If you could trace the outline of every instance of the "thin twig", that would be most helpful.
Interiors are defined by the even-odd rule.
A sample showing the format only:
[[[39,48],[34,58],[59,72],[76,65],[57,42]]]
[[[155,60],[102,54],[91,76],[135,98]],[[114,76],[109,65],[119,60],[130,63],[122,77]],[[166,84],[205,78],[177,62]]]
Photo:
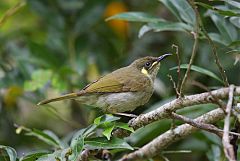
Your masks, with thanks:
[[[170,74],[166,75],[168,76],[173,85],[173,87],[176,93],[176,98],[179,98],[180,96],[180,94],[176,85],[176,84],[173,79],[171,75]]]
[[[177,94],[177,97],[180,98],[181,97],[180,92],[181,78],[181,67],[180,69],[181,62],[179,53],[178,46],[174,44],[173,43],[172,48],[175,48],[176,52],[175,52],[177,56],[177,61],[178,67],[177,71],[178,75],[178,80],[176,89],[177,93],[176,91]]]
[[[230,143],[229,133],[230,123],[230,119],[232,106],[234,93],[234,85],[230,85],[229,90],[229,96],[227,105],[226,110],[226,116],[224,122],[224,131],[222,139],[222,141],[224,149],[225,156],[227,157],[229,161],[236,161],[236,160],[233,147]]]
[[[203,24],[200,15],[199,18],[200,25],[204,35],[207,39],[212,49],[213,57],[214,55],[215,62],[219,70],[225,86],[229,86],[228,77],[227,79],[226,73],[220,62],[219,57],[218,59],[217,49],[214,43],[210,37],[209,36]]]
[[[205,130],[215,134],[221,138],[222,138],[223,134],[223,131],[225,130],[220,129],[215,126],[211,124],[201,123],[203,122],[197,122],[192,119],[186,117],[175,113],[171,113],[170,116],[171,117],[177,120],[179,120],[189,124],[197,128]],[[239,135],[240,137],[240,134],[236,132],[228,132],[231,134],[238,137]]]
[[[194,37],[194,42],[191,56],[188,66],[187,70],[183,78],[183,80],[180,87],[180,92],[179,92],[182,97],[183,93],[183,89],[188,78],[190,73],[191,67],[192,65],[197,52],[198,43],[199,33],[199,15],[197,13],[197,9],[195,5],[194,6],[194,1],[192,0],[188,0],[189,3],[192,7],[195,12],[195,18],[196,20],[194,30],[192,33]]]
[[[223,135],[222,131],[215,126],[211,124],[208,124],[194,121],[193,119],[188,118],[181,115],[179,115],[175,113],[172,113],[171,112],[170,117],[175,119],[180,120],[193,126],[197,128],[205,130],[215,134],[221,138]]]

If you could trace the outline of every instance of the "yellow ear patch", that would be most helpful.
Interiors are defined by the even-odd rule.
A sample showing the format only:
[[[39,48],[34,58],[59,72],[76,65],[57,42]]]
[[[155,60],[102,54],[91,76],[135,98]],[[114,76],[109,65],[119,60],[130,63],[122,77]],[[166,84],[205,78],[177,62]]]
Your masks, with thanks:
[[[141,73],[142,73],[147,76],[149,76],[149,74],[147,70],[143,67],[141,71]]]

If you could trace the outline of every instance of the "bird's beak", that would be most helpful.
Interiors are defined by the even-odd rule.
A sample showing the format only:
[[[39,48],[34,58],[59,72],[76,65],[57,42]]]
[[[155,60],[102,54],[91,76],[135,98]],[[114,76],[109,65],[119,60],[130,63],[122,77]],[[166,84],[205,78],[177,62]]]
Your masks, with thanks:
[[[157,58],[158,63],[159,62],[167,57],[173,55],[169,53],[162,55],[161,56]]]

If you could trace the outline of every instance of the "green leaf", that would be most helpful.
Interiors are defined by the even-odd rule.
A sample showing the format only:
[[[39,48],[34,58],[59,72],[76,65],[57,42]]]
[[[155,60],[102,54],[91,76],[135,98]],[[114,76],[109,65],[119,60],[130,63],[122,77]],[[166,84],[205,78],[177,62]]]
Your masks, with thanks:
[[[55,140],[55,138],[54,138],[48,134],[43,131],[37,129],[33,129],[33,130],[27,132],[26,135],[30,136],[34,136],[48,144],[53,146],[57,148],[61,148],[61,146],[58,141],[59,140]]]
[[[224,1],[232,6],[240,9],[240,3],[236,1],[230,0],[222,0]]]
[[[238,36],[238,32],[237,32],[235,27],[230,23],[228,23],[226,19],[223,17],[217,14],[210,11],[208,11],[207,14],[208,15],[210,16],[215,25],[218,29],[221,35],[222,39],[226,39],[225,40],[229,45],[232,41],[236,41]]]
[[[115,121],[120,119],[120,117],[117,117],[110,114],[106,114],[104,115],[99,117],[94,120],[94,124],[97,125],[99,125],[111,122]]]
[[[24,84],[24,89],[28,91],[33,91],[37,89],[41,88],[51,79],[52,73],[50,70],[37,70],[33,72],[31,76],[32,80],[30,81],[26,81]]]
[[[43,155],[39,157],[36,161],[54,161],[61,160],[59,161],[65,160],[65,157],[66,155],[69,151],[69,149],[66,149],[62,150],[57,150],[53,152],[55,153]],[[64,152],[65,154],[62,153]]]
[[[227,46],[229,45],[229,42],[220,35],[221,34],[215,33],[210,33],[208,34],[210,38],[214,41],[224,45]]]
[[[61,142],[59,138],[52,132],[48,130],[43,131],[36,129],[30,129],[23,126],[19,126],[16,130],[16,133],[19,134],[23,131],[26,131],[26,135],[31,136],[37,137],[39,139],[50,145],[51,145],[57,148],[64,148],[65,146],[65,144]]]
[[[187,32],[192,30],[192,27],[184,23],[178,22],[161,21],[160,21],[156,23],[149,23],[146,25],[145,25],[140,29],[138,37],[144,36],[143,35],[147,32],[153,30],[154,32],[169,31],[180,31]]]
[[[32,152],[27,154],[19,159],[19,161],[35,161],[40,157],[44,155],[49,154],[49,152],[43,151],[38,151],[36,152]]]
[[[123,12],[125,13],[121,13],[110,17],[105,20],[107,21],[115,19],[122,20],[123,20],[135,22],[157,22],[163,20],[159,18],[157,18],[155,17],[145,13],[141,12]]]
[[[118,138],[112,137],[111,140],[106,140],[108,139],[104,137],[101,137],[97,138],[91,138],[85,139],[85,145],[84,147],[91,150],[96,149],[128,149],[133,150],[133,149],[128,143],[123,140]]]
[[[51,84],[52,86],[60,91],[65,91],[67,88],[67,84],[64,80],[64,79],[61,78],[60,75],[56,74],[54,74],[51,80]]]
[[[186,23],[192,25],[190,26],[194,26],[195,22],[195,13],[191,6],[190,6],[186,0],[158,0],[161,2],[176,16],[179,21],[186,22]]]
[[[112,124],[111,125],[103,129],[105,130],[101,133],[105,136],[106,136],[106,137],[109,141],[113,130],[115,126],[116,125]]]
[[[131,127],[129,127],[128,123],[118,122],[116,123],[116,127],[124,129],[129,131],[134,132],[134,129]]]
[[[233,12],[232,10],[223,10],[217,7],[208,5],[208,4],[200,2],[195,2],[196,4],[201,6],[207,9],[209,9],[213,11],[218,13],[219,14],[226,16],[240,16],[240,13]]]
[[[84,136],[80,135],[81,136],[75,137],[71,140],[71,144],[70,147],[72,151],[72,154],[68,157],[70,157],[69,159],[74,161],[77,160],[78,157],[81,152],[82,152],[84,144]]]
[[[13,150],[13,148],[8,146],[0,145],[0,152],[1,150],[1,149],[5,151],[6,151],[7,155],[8,154],[10,161],[16,161],[17,157],[17,153],[16,152],[14,148]]]
[[[229,19],[231,23],[237,27],[238,28],[240,28],[240,17],[230,17],[230,19]]]
[[[209,76],[219,81],[219,82],[223,83],[223,82],[217,75],[212,72],[208,70],[198,66],[192,65],[191,68],[191,70],[198,72],[202,74],[208,75]],[[188,68],[188,64],[183,64],[181,65],[180,66],[181,69],[186,69]],[[174,67],[169,70],[174,70],[178,69],[178,67]]]

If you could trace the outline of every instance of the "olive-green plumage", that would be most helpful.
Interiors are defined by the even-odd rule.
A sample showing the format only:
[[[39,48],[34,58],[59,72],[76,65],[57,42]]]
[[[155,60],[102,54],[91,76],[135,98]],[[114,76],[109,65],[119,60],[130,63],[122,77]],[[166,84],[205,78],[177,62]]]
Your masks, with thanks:
[[[56,98],[50,99],[45,100],[38,103],[38,105],[46,104],[51,102],[58,101],[65,99],[75,99],[80,101],[80,103],[95,106],[100,108],[106,112],[115,113],[128,111],[132,111],[137,107],[143,105],[148,102],[153,92],[153,83],[159,69],[160,65],[160,61],[172,54],[165,54],[159,57],[150,57],[150,56],[138,59],[128,66],[121,68],[110,73],[102,77],[88,85],[79,92],[67,94]]]

